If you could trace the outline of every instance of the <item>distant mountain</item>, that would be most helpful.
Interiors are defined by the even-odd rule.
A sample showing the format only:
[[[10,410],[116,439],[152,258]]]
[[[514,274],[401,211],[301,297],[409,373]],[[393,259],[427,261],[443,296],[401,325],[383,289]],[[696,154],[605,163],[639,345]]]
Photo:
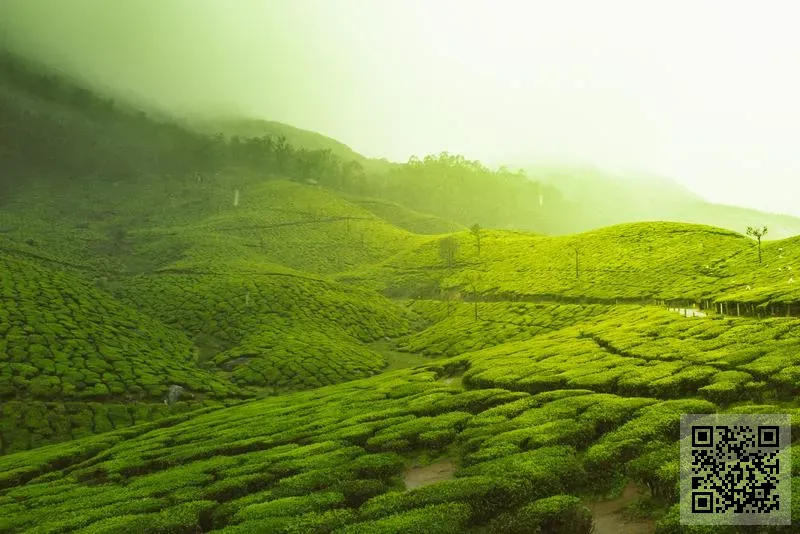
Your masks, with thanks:
[[[626,174],[614,175],[596,168],[586,167],[529,166],[526,170],[529,177],[535,180],[558,188],[571,205],[572,216],[563,219],[560,233],[574,233],[625,222],[640,222],[657,220],[706,224],[729,229],[742,233],[747,226],[768,225],[770,238],[777,239],[800,234],[800,218],[787,215],[769,213],[749,208],[716,204],[709,202],[670,178],[654,174]]]
[[[668,178],[642,175],[614,175],[589,167],[529,166],[525,174],[490,169],[457,155],[442,154],[400,164],[366,157],[342,143],[318,133],[267,120],[239,118],[193,119],[189,130],[186,123],[118,101],[44,67],[0,53],[0,135],[10,141],[0,148],[3,178],[0,182],[0,205],[7,201],[19,185],[58,176],[59,184],[83,176],[93,176],[96,182],[159,183],[165,179],[190,182],[197,176],[214,176],[235,167],[255,181],[271,176],[320,185],[341,192],[381,200],[379,212],[394,203],[413,212],[465,226],[477,223],[484,227],[522,230],[561,235],[627,222],[662,221],[702,223],[741,232],[748,226],[768,225],[770,240],[800,234],[800,218],[710,203]],[[256,138],[252,143],[230,143],[234,136]],[[426,232],[449,227],[426,224]],[[265,137],[283,137],[287,143],[271,142]],[[404,226],[419,231],[419,220]]]

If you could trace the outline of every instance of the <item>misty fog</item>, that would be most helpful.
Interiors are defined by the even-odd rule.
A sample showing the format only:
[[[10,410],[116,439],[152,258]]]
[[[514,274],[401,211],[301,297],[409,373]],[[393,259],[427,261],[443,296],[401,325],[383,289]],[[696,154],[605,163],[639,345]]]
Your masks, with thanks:
[[[800,215],[797,205],[799,160],[793,143],[800,131],[800,107],[796,102],[800,81],[792,60],[800,50],[800,39],[790,26],[797,11],[790,2],[770,2],[769,8],[708,1],[654,2],[435,1],[309,0],[114,0],[4,0],[0,5],[2,44],[75,74],[101,88],[179,114],[236,115],[280,121],[335,137],[368,156],[404,161],[411,155],[451,151],[495,165],[525,166],[558,162],[597,166],[612,172],[646,172],[670,177],[711,201]]]

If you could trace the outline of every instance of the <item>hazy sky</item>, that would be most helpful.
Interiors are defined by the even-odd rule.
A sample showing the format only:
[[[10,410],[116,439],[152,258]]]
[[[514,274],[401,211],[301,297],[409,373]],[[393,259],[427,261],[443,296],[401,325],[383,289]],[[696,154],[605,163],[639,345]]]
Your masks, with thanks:
[[[796,29],[800,6],[794,0],[747,1],[551,0],[0,0],[0,27],[7,44],[30,51],[109,86],[151,98],[173,109],[237,111],[316,130],[342,141],[366,155],[405,161],[408,157],[447,150],[489,163],[519,165],[557,158],[588,163],[609,169],[638,169],[669,175],[709,200],[800,215],[800,33]]]

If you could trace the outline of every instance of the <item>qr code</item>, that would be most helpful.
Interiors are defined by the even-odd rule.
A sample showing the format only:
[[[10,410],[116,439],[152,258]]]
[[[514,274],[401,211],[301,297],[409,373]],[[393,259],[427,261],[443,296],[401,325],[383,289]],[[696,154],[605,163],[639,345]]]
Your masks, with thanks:
[[[687,525],[791,525],[791,417],[786,414],[686,414],[681,416],[681,464],[680,499],[681,523]]]

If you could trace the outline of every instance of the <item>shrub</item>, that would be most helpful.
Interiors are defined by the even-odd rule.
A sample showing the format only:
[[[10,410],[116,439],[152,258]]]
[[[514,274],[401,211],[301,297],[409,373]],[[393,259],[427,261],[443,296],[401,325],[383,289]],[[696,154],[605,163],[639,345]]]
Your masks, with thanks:
[[[403,492],[393,492],[378,496],[366,502],[360,510],[363,518],[373,519],[424,506],[452,502],[463,502],[469,504],[475,515],[472,519],[478,523],[519,502],[528,485],[519,481],[480,476],[473,476],[444,481]]]
[[[412,510],[372,521],[357,523],[335,531],[334,534],[395,534],[399,533],[408,534],[463,534],[466,530],[468,522],[472,512],[468,505],[460,503],[448,503],[429,506]]]
[[[308,495],[281,498],[257,504],[253,504],[243,507],[234,515],[234,519],[241,521],[252,521],[271,517],[294,516],[309,512],[341,507],[345,501],[344,495],[340,492],[327,492],[323,493],[312,493]]]
[[[405,464],[405,460],[399,455],[392,453],[377,453],[375,454],[367,454],[359,456],[349,464],[349,468],[353,470],[358,476],[368,478],[383,478],[392,476],[401,472]]]
[[[476,464],[462,470],[458,476],[475,476],[480,475],[517,480],[530,487],[528,498],[542,497],[564,491],[569,491],[584,485],[585,473],[577,456],[574,448],[565,446],[551,446],[508,456]]]
[[[591,512],[584,506],[579,498],[568,495],[556,495],[541,499],[523,507],[515,513],[509,513],[503,514],[490,523],[489,532],[493,534],[544,534],[548,533],[571,534],[591,534],[593,527]]]

